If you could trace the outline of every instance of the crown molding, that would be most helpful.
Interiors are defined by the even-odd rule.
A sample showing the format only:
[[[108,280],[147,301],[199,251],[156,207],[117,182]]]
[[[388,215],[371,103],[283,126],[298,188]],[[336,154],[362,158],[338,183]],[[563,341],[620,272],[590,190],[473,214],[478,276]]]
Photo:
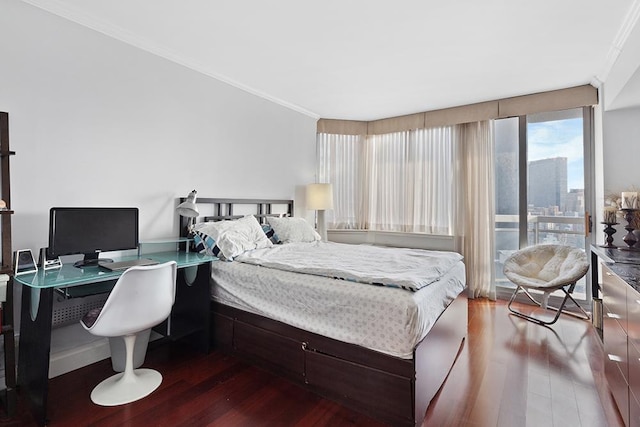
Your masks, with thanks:
[[[254,88],[241,83],[224,75],[213,72],[199,62],[183,56],[176,52],[165,48],[151,41],[115,25],[110,24],[94,17],[80,12],[57,0],[20,0],[33,6],[60,17],[98,32],[127,44],[148,52],[207,76],[220,81],[241,90],[279,105],[315,119],[321,118],[318,114]]]
[[[640,0],[634,0],[627,13],[623,22],[616,35],[607,55],[602,71],[596,76],[592,78],[592,85],[595,81],[599,86],[593,85],[598,88],[602,82],[606,82],[607,78],[619,56],[629,36],[640,18]]]

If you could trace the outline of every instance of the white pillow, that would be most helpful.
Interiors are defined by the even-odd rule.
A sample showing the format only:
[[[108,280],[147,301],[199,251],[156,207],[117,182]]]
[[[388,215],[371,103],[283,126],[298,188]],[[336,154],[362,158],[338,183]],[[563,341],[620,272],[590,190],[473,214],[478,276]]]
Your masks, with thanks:
[[[279,218],[273,217],[267,217],[267,221],[271,226],[280,239],[282,243],[305,242],[313,242],[321,239],[320,235],[308,224],[304,218],[292,217]]]
[[[252,214],[239,219],[230,221],[208,222],[199,227],[198,231],[209,235],[213,238],[227,260],[231,260],[235,257],[248,250],[271,247],[272,243],[266,235],[257,220]]]

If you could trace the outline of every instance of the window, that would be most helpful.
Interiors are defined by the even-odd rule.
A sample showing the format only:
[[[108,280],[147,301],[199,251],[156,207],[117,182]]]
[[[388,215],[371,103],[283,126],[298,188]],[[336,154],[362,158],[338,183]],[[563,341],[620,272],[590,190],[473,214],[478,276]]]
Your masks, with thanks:
[[[333,184],[336,210],[327,214],[329,228],[366,229],[372,230],[453,234],[454,158],[453,127],[448,126],[378,135],[362,136],[336,135],[320,133],[317,138],[319,182],[329,182]]]
[[[585,249],[585,221],[586,203],[585,196],[589,194],[584,173],[590,138],[589,132],[590,108],[578,108],[569,110],[535,114],[496,121],[496,159],[496,217],[495,221],[496,279],[498,287],[514,287],[502,274],[504,260],[517,249],[540,243],[561,243]],[[575,288],[574,295],[583,299],[589,296],[584,277]]]

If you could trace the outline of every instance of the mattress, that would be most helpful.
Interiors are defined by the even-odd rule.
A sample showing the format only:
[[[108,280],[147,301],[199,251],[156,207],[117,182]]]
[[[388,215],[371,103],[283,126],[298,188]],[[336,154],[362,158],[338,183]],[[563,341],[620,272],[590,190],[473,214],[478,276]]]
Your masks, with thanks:
[[[414,347],[424,338],[444,310],[465,287],[465,265],[459,261],[438,280],[415,292],[400,289],[341,280],[235,262],[213,262],[211,294],[213,300],[226,305],[264,316],[307,331],[404,359],[412,359]]]

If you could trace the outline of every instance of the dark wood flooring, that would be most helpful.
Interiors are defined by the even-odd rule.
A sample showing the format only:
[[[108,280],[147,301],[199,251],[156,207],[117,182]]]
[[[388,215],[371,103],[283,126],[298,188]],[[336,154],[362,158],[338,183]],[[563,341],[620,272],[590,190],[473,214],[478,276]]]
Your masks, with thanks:
[[[565,427],[588,426],[619,426],[623,425],[604,380],[602,344],[589,323],[564,315],[551,330],[509,315],[504,301],[472,300],[469,304],[469,335],[449,377],[429,408],[423,426],[558,426]],[[205,356],[175,343],[150,349],[144,365],[161,371],[164,377],[161,387],[149,397],[131,404],[110,408],[96,406],[89,400],[90,391],[98,382],[112,374],[109,361],[103,361],[50,380],[49,426],[381,426],[378,422],[301,389],[289,382],[217,352]],[[12,419],[0,419],[0,426],[35,426],[24,404],[20,404],[17,416]]]

